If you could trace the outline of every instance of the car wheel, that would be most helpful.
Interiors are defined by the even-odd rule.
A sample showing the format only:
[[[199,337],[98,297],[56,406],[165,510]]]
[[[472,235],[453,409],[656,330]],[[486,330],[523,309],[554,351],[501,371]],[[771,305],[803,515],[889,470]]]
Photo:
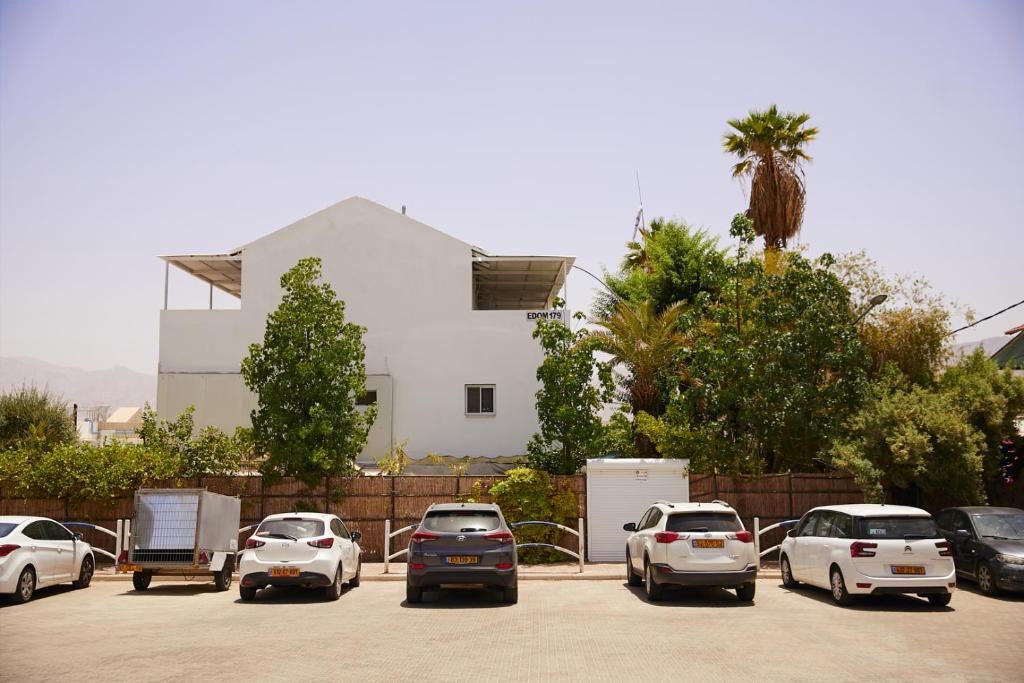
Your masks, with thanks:
[[[845,581],[841,571],[838,567],[834,567],[831,572],[830,581],[832,596],[835,602],[842,606],[848,606],[853,604],[854,600],[853,596],[849,594],[845,585]]]
[[[780,566],[782,581],[782,585],[787,588],[793,588],[799,585],[799,582],[793,578],[790,562],[787,556],[783,555],[780,561]]]
[[[349,580],[348,585],[353,588],[360,586],[361,574],[361,558],[357,565],[357,570],[354,576]]]
[[[94,572],[94,562],[91,556],[86,556],[83,560],[80,569],[80,574],[78,579],[72,582],[73,587],[77,589],[86,588],[90,585]]]
[[[330,601],[335,601],[339,599],[342,591],[342,567],[340,563],[339,564],[332,583],[324,589],[326,599]]]
[[[406,591],[406,601],[411,604],[417,604],[422,602],[423,594],[423,588],[413,586],[407,582]]]
[[[216,590],[222,592],[230,589],[232,581],[232,565],[226,562],[221,571],[214,575],[214,581]]]
[[[518,586],[517,583],[509,587],[503,588],[503,602],[507,604],[517,604],[518,600]]]
[[[151,572],[147,572],[134,572],[132,578],[133,586],[136,591],[144,591],[148,589],[150,585],[152,576]]]
[[[22,571],[17,582],[16,589],[12,597],[14,602],[20,604],[27,603],[33,596],[36,583],[36,577],[32,566],[27,566]]]
[[[644,586],[647,599],[652,602],[661,600],[664,591],[664,587],[656,583],[653,577],[653,572],[649,562],[645,562]]]
[[[627,549],[626,556],[626,570],[627,584],[632,587],[638,587],[642,585],[642,578],[636,574],[632,568],[630,555]]]
[[[750,602],[754,600],[756,589],[756,585],[754,582],[750,582],[737,587],[736,592],[739,601]]]
[[[945,607],[950,603],[952,595],[949,592],[944,594],[938,594],[928,595],[927,598],[930,604],[935,607]]]
[[[983,562],[978,565],[976,575],[977,583],[980,591],[986,595],[994,595],[997,591],[994,578],[990,567],[987,562]]]
[[[240,599],[247,602],[255,599],[257,592],[257,588],[250,586],[240,586],[239,591]]]

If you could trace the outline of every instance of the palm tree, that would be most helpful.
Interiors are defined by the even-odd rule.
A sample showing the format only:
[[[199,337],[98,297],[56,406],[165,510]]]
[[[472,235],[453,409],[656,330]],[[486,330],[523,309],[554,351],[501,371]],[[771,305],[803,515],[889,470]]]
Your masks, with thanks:
[[[621,301],[609,317],[591,321],[601,329],[588,337],[597,349],[611,355],[612,365],[625,365],[630,374],[623,381],[634,415],[642,411],[656,417],[664,412],[664,390],[657,378],[674,376],[685,381],[689,378],[680,355],[689,344],[689,338],[679,330],[679,319],[684,311],[684,303],[675,303],[659,314],[650,300],[634,305]],[[635,441],[640,455],[656,455],[653,444],[645,437],[638,434]]]
[[[812,159],[803,149],[806,144],[814,140],[820,131],[816,128],[804,126],[810,118],[809,114],[780,113],[775,104],[764,111],[752,110],[746,118],[727,121],[734,131],[725,134],[723,144],[726,152],[737,156],[740,160],[733,168],[733,177],[751,177],[750,199],[747,216],[753,220],[755,233],[764,238],[767,250],[782,249],[799,232],[803,219],[805,204],[805,189],[802,163]]]

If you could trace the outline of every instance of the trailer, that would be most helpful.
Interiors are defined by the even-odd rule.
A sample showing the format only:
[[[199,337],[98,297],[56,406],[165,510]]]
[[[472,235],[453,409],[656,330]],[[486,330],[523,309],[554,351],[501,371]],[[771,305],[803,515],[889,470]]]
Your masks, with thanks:
[[[135,514],[132,524],[130,541],[118,563],[117,572],[132,573],[134,589],[146,591],[154,575],[197,576],[212,576],[217,590],[224,591],[230,588],[238,546],[238,533],[240,521],[240,499],[210,492],[204,489],[139,489],[134,496]]]

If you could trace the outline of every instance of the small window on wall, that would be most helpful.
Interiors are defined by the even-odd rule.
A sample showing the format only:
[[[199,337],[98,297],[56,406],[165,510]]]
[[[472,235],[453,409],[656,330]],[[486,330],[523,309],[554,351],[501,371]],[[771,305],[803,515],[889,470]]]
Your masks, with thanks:
[[[356,406],[369,406],[377,403],[377,390],[369,390],[357,397],[356,402]]]
[[[466,415],[495,415],[495,389],[494,385],[466,385]]]

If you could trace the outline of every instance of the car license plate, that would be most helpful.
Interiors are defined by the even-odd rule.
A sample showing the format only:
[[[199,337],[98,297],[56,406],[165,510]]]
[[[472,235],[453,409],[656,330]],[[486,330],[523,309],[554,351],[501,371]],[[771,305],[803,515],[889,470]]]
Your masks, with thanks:
[[[891,568],[892,573],[898,575],[925,575],[925,567],[921,566],[915,566],[893,565]]]
[[[692,542],[692,547],[697,548],[724,548],[724,539],[694,539]]]
[[[448,556],[446,560],[448,564],[457,565],[479,564],[479,556]]]
[[[124,573],[137,572],[143,571],[141,565],[129,564],[119,564],[118,567],[118,572]]]
[[[279,577],[296,577],[300,575],[299,567],[270,567],[270,576]]]

